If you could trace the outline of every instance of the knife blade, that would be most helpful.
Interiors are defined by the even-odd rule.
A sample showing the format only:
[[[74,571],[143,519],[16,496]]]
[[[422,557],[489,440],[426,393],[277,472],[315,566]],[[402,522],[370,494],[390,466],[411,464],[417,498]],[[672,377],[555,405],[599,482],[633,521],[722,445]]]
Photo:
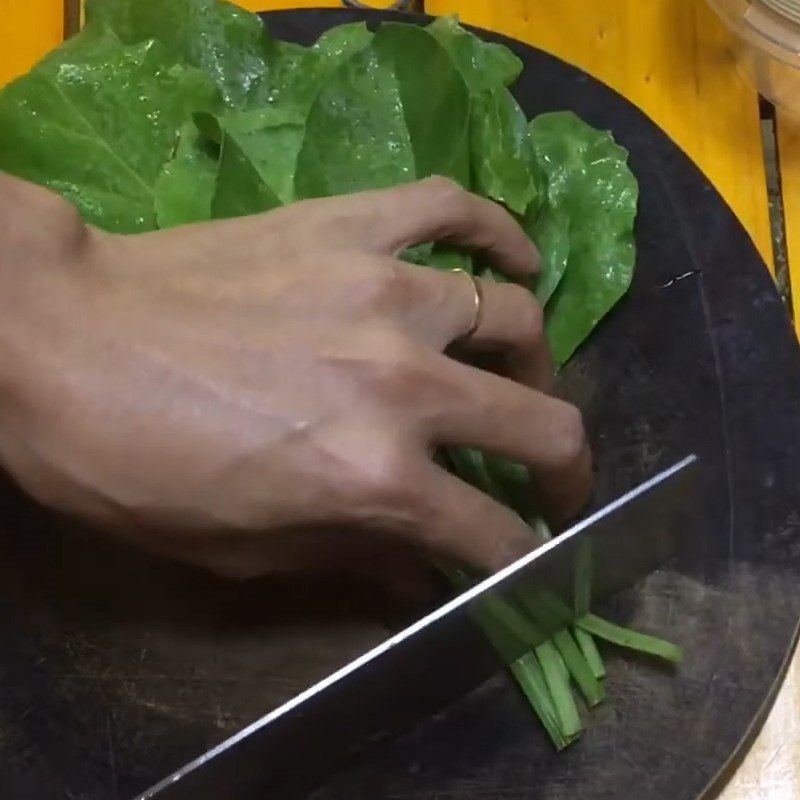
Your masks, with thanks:
[[[585,612],[584,606],[631,585],[673,556],[690,536],[697,458],[691,455],[585,519],[560,536],[459,595],[183,767],[139,796],[136,800],[217,800],[226,796],[242,800],[292,800],[304,796],[365,745],[390,736],[467,693],[537,643],[524,636],[503,641],[502,660],[473,622],[481,610],[499,602],[523,602],[536,618],[537,637],[544,639]]]

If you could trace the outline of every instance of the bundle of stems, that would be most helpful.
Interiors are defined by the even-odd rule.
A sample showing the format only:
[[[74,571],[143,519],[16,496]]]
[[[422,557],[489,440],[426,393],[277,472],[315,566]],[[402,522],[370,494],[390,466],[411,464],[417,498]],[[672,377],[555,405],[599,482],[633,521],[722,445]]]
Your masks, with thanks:
[[[661,639],[622,627],[591,613],[591,553],[585,549],[579,556],[576,569],[573,610],[557,597],[545,594],[532,585],[517,589],[511,597],[486,596],[473,608],[473,618],[504,661],[556,748],[563,749],[579,738],[584,728],[573,688],[577,689],[587,708],[592,709],[604,701],[605,666],[597,645],[598,640],[645,654],[676,665],[682,661],[682,649]],[[517,511],[541,538],[550,539],[549,529],[540,517],[526,513],[522,498],[528,494],[529,478],[525,467],[489,457],[477,451],[452,448],[443,455],[450,469],[466,481]],[[456,588],[463,590],[474,582],[474,577],[459,568],[439,565]],[[543,618],[548,618],[547,631],[557,629],[548,639],[540,625]],[[562,618],[564,627],[557,628]]]

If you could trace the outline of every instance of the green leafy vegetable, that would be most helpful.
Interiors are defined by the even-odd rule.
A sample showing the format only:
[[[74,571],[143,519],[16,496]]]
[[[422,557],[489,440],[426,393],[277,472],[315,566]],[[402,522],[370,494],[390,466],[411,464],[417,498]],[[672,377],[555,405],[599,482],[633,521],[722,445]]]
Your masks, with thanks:
[[[322,85],[340,65],[370,44],[374,36],[363,23],[354,23],[334,28],[322,35],[311,49],[280,42],[280,54],[274,67],[273,90],[270,100],[270,106],[293,110],[304,118]]]
[[[364,189],[381,188],[415,180],[416,174],[412,146],[399,98],[397,79],[390,67],[380,57],[373,46],[357,54],[337,69],[318,94],[307,119],[304,139],[298,159],[294,185],[299,198],[318,197],[349,193]]]
[[[89,222],[114,232],[134,232],[156,228],[155,188],[165,164],[171,159],[181,131],[194,109],[214,109],[219,101],[216,89],[206,74],[177,62],[160,43],[152,41],[124,47],[112,34],[87,31],[63,48],[55,51],[33,70],[0,92],[0,169],[51,188],[71,200]]]
[[[467,187],[469,184],[469,158],[467,132],[467,123],[469,116],[469,95],[463,79],[446,52],[428,32],[418,27],[395,23],[383,25],[375,36],[374,47],[383,61],[391,65],[397,80],[399,95],[415,158],[416,174],[418,178],[434,175],[449,176]]]
[[[524,219],[524,226],[529,236],[538,246],[541,257],[541,271],[535,286],[535,294],[540,303],[545,307],[558,286],[566,270],[570,251],[570,241],[569,234],[570,220],[566,213],[546,202],[541,208],[532,203]]]
[[[579,620],[577,624],[579,628],[596,637],[625,648],[652,655],[675,664],[681,664],[683,657],[682,649],[670,643],[660,639],[623,628],[590,613]]]
[[[558,750],[562,749],[572,743],[578,735],[579,731],[569,735],[564,731],[553,701],[541,666],[534,653],[527,653],[518,659],[510,663],[509,669],[545,728],[550,738]]]
[[[154,185],[154,203],[157,225],[161,229],[211,219],[211,203],[217,187],[217,162],[204,145],[200,131],[194,121],[188,121],[181,130],[176,153],[164,166]]]
[[[578,737],[581,727],[576,708],[569,695],[568,675],[558,666],[557,653],[553,653],[552,647],[545,647],[543,653],[549,671],[550,683],[546,679],[540,656],[531,651],[517,657],[525,648],[507,624],[504,611],[505,602],[496,598],[474,606],[472,613],[476,622],[505,662],[555,746],[559,750],[569,745]],[[466,584],[465,576],[445,566],[444,571],[456,585],[463,588]],[[558,701],[554,700],[551,686],[558,696]]]
[[[217,219],[237,217],[271,210],[281,205],[279,197],[266,183],[234,137],[225,136],[222,141],[217,187],[212,202],[212,216]]]
[[[599,652],[592,636],[585,631],[579,628],[574,628],[573,633],[587,663],[593,674],[599,681],[606,677],[606,670]]]
[[[602,686],[597,679],[569,629],[563,629],[554,634],[553,642],[565,663],[570,676],[580,688],[589,707],[593,707],[601,703],[606,697]]]
[[[224,135],[224,141],[233,140],[244,158],[248,159],[261,179],[277,197],[282,205],[294,201],[294,182],[298,156],[303,140],[305,125],[305,119],[294,109],[285,110],[280,107],[268,107],[252,111],[233,112],[221,118],[219,123]],[[220,182],[230,180],[221,163],[220,172]],[[258,213],[255,208],[248,213]]]
[[[510,86],[518,79],[523,67],[521,60],[506,47],[492,43],[487,43],[474,34],[460,26],[457,18],[453,16],[444,16],[434,21],[427,29],[446,50],[466,81],[470,91],[474,94],[493,90],[500,86]]]
[[[471,135],[471,151],[474,173],[474,188],[480,193],[504,204],[519,214],[523,214],[536,197],[536,187],[530,166],[529,141],[527,119],[511,93],[504,87],[488,90],[474,96],[470,127]]]
[[[558,651],[552,642],[548,641],[535,648],[535,653],[541,666],[546,686],[552,699],[562,736],[569,741],[574,740],[583,729],[582,723],[569,684],[569,679]]]
[[[270,105],[255,109],[229,111],[218,120],[223,156],[220,161],[218,199],[214,203],[215,217],[258,213],[273,207],[272,194],[283,204],[289,204],[296,199],[295,176],[299,154],[306,136],[308,114],[321,87],[334,72],[372,42],[373,34],[361,23],[335,28],[323,35],[312,48],[288,47],[282,42],[283,49],[273,76],[273,90]],[[245,180],[246,186],[240,198],[235,198],[239,180]],[[234,141],[225,148],[222,138]],[[249,161],[252,169],[246,169],[245,161]]]
[[[630,285],[635,259],[633,228],[637,208],[638,186],[627,165],[627,151],[615,144],[611,134],[594,130],[571,112],[541,115],[533,120],[530,127],[536,163],[546,176],[547,184],[546,206],[553,211],[565,214],[569,220],[569,254],[566,269],[547,303],[547,333],[557,364],[565,363],[608,311],[619,301]]]
[[[173,58],[202,70],[216,83],[226,104],[233,107],[253,107],[268,104],[272,90],[272,69],[279,51],[258,17],[230,3],[213,0],[88,0],[86,13],[89,28],[108,27],[124,43],[131,44],[155,38],[170,49]]]
[[[392,186],[435,174],[448,175],[466,184],[468,180],[468,154],[466,136],[469,107],[468,93],[462,79],[445,52],[424,29],[399,24],[385,24],[377,33],[371,43],[342,64],[322,87],[313,104],[307,120],[305,136],[298,160],[295,184],[297,197],[318,197]]]
[[[363,22],[340,25],[331,29],[322,35],[311,49],[327,59],[326,63],[337,64],[342,62],[364,48],[372,42],[374,35]]]
[[[470,121],[471,157],[473,170],[473,189],[479,193],[505,204],[513,211],[523,214],[536,196],[536,185],[531,171],[528,120],[507,88],[518,78],[522,67],[520,60],[507,48],[501,45],[487,43],[461,27],[455,17],[442,17],[431,24],[427,30],[436,38],[449,54],[465,81],[472,98]]]

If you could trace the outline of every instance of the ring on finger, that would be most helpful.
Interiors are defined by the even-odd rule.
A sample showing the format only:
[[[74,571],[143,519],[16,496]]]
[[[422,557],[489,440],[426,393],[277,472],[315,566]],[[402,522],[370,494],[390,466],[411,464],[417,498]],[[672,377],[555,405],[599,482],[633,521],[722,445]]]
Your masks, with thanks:
[[[474,306],[472,318],[469,326],[467,330],[459,339],[466,340],[473,336],[480,327],[483,320],[483,305],[484,296],[483,287],[480,281],[470,272],[462,268],[457,268],[452,271],[463,275],[470,281],[474,296]]]

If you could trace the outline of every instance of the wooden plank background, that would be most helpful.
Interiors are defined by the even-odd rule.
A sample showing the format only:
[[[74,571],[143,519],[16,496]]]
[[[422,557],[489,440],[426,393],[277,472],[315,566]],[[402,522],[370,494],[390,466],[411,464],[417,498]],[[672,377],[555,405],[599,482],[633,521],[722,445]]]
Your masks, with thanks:
[[[795,329],[800,337],[800,119],[779,111],[778,116],[778,151],[784,218],[787,257],[792,294],[792,304]]]
[[[59,44],[62,38],[64,24],[63,15],[63,5],[61,0],[0,0],[0,86],[25,72],[48,51]]]

